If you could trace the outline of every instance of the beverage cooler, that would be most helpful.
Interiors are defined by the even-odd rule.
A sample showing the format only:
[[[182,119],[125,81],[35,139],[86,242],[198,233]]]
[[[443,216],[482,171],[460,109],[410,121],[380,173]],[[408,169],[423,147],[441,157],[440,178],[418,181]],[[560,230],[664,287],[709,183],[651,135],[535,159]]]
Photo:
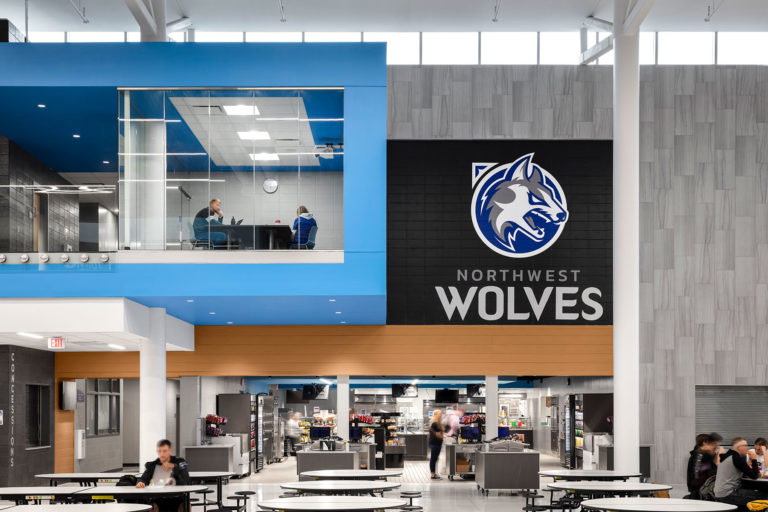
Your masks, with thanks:
[[[259,437],[260,426],[259,421],[260,409],[257,395],[243,394],[218,394],[217,399],[217,415],[227,418],[227,423],[222,428],[225,434],[240,434],[244,436],[249,447],[249,459],[250,463],[249,472],[258,471],[263,468],[263,454]]]
[[[584,394],[566,395],[559,400],[560,432],[560,461],[562,466],[571,469],[583,469],[585,433],[594,434],[612,434],[613,398],[612,393],[596,393],[592,394]]]

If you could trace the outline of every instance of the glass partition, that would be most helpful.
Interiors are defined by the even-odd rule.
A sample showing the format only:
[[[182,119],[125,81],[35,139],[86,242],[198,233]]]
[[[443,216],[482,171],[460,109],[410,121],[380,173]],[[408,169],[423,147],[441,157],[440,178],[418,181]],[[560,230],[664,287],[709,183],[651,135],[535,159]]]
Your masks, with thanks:
[[[343,89],[124,89],[120,91],[120,248],[126,250],[214,250],[343,249]]]

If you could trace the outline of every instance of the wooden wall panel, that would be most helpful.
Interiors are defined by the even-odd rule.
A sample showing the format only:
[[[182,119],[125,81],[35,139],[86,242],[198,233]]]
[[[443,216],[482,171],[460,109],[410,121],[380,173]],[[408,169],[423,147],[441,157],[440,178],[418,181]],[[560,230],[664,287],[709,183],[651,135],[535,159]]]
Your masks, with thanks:
[[[612,375],[612,326],[199,326],[195,329],[196,347],[194,352],[168,352],[167,357],[167,373],[170,378],[188,375],[214,376],[367,375],[400,375],[423,374],[460,375],[470,374],[592,376]],[[138,352],[56,353],[56,375],[58,379],[110,377],[115,378],[137,378],[139,374]]]

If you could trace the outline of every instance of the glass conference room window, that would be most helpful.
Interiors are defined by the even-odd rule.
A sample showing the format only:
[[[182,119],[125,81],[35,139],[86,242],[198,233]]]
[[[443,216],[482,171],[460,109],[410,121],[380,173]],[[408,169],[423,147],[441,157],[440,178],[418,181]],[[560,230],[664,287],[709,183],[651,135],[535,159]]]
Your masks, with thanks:
[[[86,436],[118,435],[120,431],[120,379],[86,379]]]
[[[50,412],[51,408],[50,397],[50,386],[44,385],[27,385],[26,390],[26,447],[31,448],[50,446]]]
[[[285,89],[244,88],[240,89],[120,89],[119,94],[119,150],[120,250],[267,250],[312,247],[318,250],[343,250],[344,89],[338,88]],[[216,213],[208,210],[213,199],[220,208]],[[298,236],[291,235],[295,225]]]

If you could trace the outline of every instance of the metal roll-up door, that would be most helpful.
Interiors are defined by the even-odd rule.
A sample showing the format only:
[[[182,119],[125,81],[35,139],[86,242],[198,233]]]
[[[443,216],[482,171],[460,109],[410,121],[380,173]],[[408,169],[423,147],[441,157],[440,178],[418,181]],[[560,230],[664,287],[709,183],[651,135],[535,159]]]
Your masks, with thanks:
[[[744,437],[751,445],[757,437],[768,438],[768,387],[750,386],[696,386],[696,401],[695,405],[696,423],[696,434],[716,432],[723,436],[723,444],[728,446],[734,437]]]

